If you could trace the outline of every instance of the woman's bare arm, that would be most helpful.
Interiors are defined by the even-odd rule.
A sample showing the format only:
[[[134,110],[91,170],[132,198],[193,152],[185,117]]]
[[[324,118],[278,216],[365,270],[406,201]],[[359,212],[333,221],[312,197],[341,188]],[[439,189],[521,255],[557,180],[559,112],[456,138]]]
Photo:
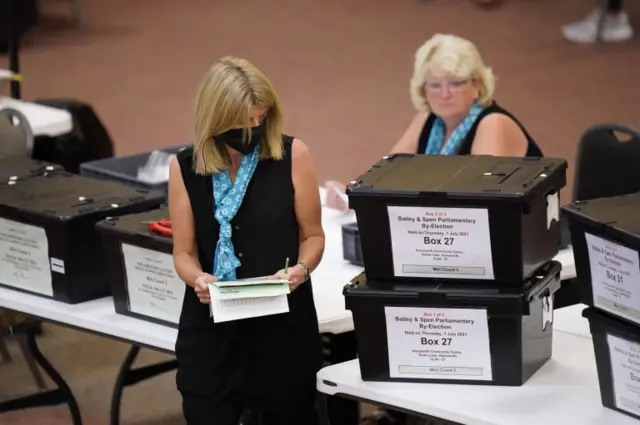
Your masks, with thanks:
[[[406,130],[390,151],[391,154],[396,153],[417,153],[418,141],[428,114],[424,112],[418,112],[413,118]]]
[[[492,113],[483,118],[478,125],[472,146],[471,155],[487,155],[500,156],[523,157],[526,155],[528,145],[527,138],[516,122],[507,115],[496,113]]]
[[[325,237],[322,225],[321,207],[318,183],[315,168],[310,151],[302,141],[295,139],[292,148],[292,176],[295,193],[295,210],[300,232],[300,245],[298,259],[306,265],[310,271],[315,269],[322,259],[325,246]]]
[[[173,240],[173,252],[174,266],[179,277],[188,285],[194,287],[196,281],[203,273],[198,257],[197,244],[195,236],[194,219],[190,201],[186,190],[177,158],[174,156],[170,163],[169,191],[168,195],[169,201],[169,213],[172,226]]]

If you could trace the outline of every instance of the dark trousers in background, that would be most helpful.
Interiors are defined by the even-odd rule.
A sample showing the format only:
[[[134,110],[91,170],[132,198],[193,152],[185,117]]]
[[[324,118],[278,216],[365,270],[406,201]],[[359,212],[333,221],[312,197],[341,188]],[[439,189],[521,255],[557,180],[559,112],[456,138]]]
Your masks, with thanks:
[[[609,0],[608,3],[608,11],[611,12],[618,12],[622,10],[622,0]]]

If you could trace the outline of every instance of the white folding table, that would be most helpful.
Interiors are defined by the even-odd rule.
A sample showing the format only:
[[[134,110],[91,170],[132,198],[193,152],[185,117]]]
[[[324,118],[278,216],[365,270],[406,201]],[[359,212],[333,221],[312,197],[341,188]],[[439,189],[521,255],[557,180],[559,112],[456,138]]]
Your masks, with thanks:
[[[67,111],[60,109],[15,99],[8,97],[0,97],[0,109],[11,108],[18,110],[24,114],[32,128],[34,136],[45,135],[54,137],[69,133],[72,129],[72,119],[71,114]]]
[[[638,421],[602,406],[592,341],[588,338],[557,331],[554,335],[553,357],[521,387],[502,387],[498,386],[365,382],[361,380],[358,359],[324,368],[317,374],[317,388],[322,395],[339,396],[404,412],[417,417],[430,419],[438,418],[468,425],[637,425]]]
[[[0,287],[0,308],[82,331],[129,343],[131,348],[119,370],[112,396],[111,425],[118,425],[120,416],[120,402],[124,388],[176,368],[175,360],[149,366],[133,369],[132,365],[142,347],[173,354],[177,333],[177,329],[122,315],[116,314],[112,296],[79,304],[71,305],[38,296]],[[341,225],[355,221],[354,213],[341,213],[323,207],[323,226],[326,237],[326,246],[322,262],[312,274],[313,290],[320,330],[324,334],[341,334],[354,331],[352,314],[345,309],[342,289],[351,279],[363,271],[362,267],[350,264],[343,259]],[[80,415],[73,394],[64,380],[40,352],[33,332],[26,332],[35,359],[52,378],[58,387],[48,393],[33,396],[44,400],[53,399],[69,403],[74,418],[74,425],[81,425]],[[556,258],[563,264],[562,279],[575,279],[575,268],[571,249],[562,251]]]

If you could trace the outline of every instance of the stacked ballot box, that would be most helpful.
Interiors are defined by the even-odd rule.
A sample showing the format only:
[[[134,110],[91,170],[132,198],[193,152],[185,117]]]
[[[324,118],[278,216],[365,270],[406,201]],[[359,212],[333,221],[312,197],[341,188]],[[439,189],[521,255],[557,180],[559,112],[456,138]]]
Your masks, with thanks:
[[[149,190],[160,191],[166,194],[168,193],[168,163],[166,159],[189,146],[188,144],[169,147],[154,151],[141,153],[122,157],[101,159],[80,164],[80,175],[102,180],[115,181],[125,184],[132,187]],[[155,164],[153,160],[160,156],[160,160]]]
[[[186,286],[176,273],[173,261],[173,241],[171,235],[164,235],[153,231],[148,224],[168,220],[168,207],[163,207],[135,214],[108,218],[98,223],[97,228],[102,237],[108,268],[108,276],[116,310],[117,313],[172,327],[177,328],[182,308]]]
[[[109,295],[109,283],[106,277],[106,262],[101,239],[95,228],[96,223],[102,219],[157,208],[166,200],[162,193],[134,189],[121,184],[83,177],[63,171],[55,165],[25,160],[15,160],[3,171],[0,182],[0,285],[13,289],[73,304],[91,300]]]
[[[639,258],[640,244],[640,193],[628,195],[577,202],[562,208],[568,218],[576,266],[577,278],[580,284],[582,302],[588,306],[583,312],[583,316],[589,320],[596,360],[602,402],[604,406],[640,420],[640,262]]]
[[[349,205],[355,212],[358,224],[343,231],[360,239],[357,243],[343,240],[343,247],[363,264],[365,272],[346,285],[344,291],[346,306],[353,313],[361,373],[363,380],[522,386],[551,356],[553,337],[553,299],[560,286],[561,265],[553,259],[559,250],[559,192],[566,184],[566,160],[545,158],[511,158],[487,156],[441,156],[397,154],[383,158],[348,186]]]

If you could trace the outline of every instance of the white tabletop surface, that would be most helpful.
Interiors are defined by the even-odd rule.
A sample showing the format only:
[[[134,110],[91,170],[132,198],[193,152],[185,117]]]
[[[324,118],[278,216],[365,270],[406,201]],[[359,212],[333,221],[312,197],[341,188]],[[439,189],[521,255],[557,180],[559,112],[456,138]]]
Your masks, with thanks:
[[[60,109],[23,101],[7,97],[0,97],[0,109],[10,107],[20,111],[25,115],[32,128],[34,135],[40,135],[57,136],[69,133],[72,129],[72,119],[71,114],[67,111]]]
[[[573,251],[571,247],[562,250],[558,253],[554,259],[562,264],[561,277],[562,280],[575,279],[577,275],[576,274],[575,261],[573,255]]]
[[[166,326],[152,323],[139,319],[116,314],[112,298],[109,297],[74,305],[70,305],[49,299],[0,287],[0,308],[5,308],[36,316],[67,325],[119,338],[168,351],[173,351],[177,335],[177,330]],[[353,324],[350,312],[345,310],[342,289],[346,283],[362,271],[361,267],[351,265],[342,259],[341,232],[341,223],[351,220],[350,216],[323,209],[323,224],[326,235],[326,247],[323,261],[312,274],[314,294],[320,329],[324,333],[340,333],[353,330]]]
[[[588,320],[582,316],[582,311],[588,307],[583,304],[578,304],[554,311],[554,330],[588,339],[592,338]]]
[[[169,327],[152,323],[139,319],[116,314],[111,297],[75,305],[70,305],[49,299],[19,292],[10,289],[0,288],[0,307],[14,310],[64,324],[100,333],[168,351],[174,350],[177,331]],[[353,213],[340,213],[323,207],[323,226],[326,238],[325,252],[321,263],[312,274],[314,298],[321,332],[337,334],[352,331],[354,327],[351,313],[345,309],[342,289],[352,278],[362,272],[363,268],[347,263],[342,256],[341,225],[355,220]],[[562,253],[557,257],[563,264],[563,278],[575,276],[572,253],[568,251]],[[582,326],[570,324],[569,329]]]
[[[0,81],[3,80],[7,79],[15,75],[16,74],[11,71],[6,69],[0,69]]]
[[[638,425],[639,421],[603,407],[600,396],[594,354],[591,340],[555,331],[553,355],[551,360],[521,387],[498,387],[494,386],[385,383],[362,382],[357,360],[326,367],[319,372],[317,380],[319,392],[331,395],[340,393],[468,425]],[[332,382],[337,386],[325,385],[324,380]]]

